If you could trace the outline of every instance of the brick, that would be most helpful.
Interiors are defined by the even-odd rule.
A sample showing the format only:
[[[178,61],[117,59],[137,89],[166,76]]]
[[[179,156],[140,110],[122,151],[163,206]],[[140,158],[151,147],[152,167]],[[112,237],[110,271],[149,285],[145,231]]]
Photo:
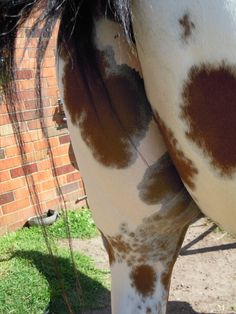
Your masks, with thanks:
[[[18,147],[16,146],[10,146],[12,147],[7,148],[9,147],[5,148],[5,153],[6,157],[9,157],[7,158],[20,155],[20,152]]]
[[[22,114],[24,121],[31,120],[33,120],[45,117],[50,118],[48,117],[53,117],[54,112],[54,108],[48,108],[46,109],[31,110],[25,111]]]
[[[14,135],[9,135],[11,136],[5,136],[0,138],[0,144],[1,148],[3,148],[9,146],[9,144],[12,145],[17,143],[15,143],[15,139]]]
[[[26,109],[28,110],[33,109],[37,109],[38,105],[37,107],[37,100],[24,100],[24,104]]]
[[[31,206],[27,208],[22,209],[24,210],[19,210],[3,216],[4,217],[1,217],[0,218],[0,225],[3,224],[1,225],[9,226],[14,224],[20,221],[24,221],[24,222],[30,217],[36,215],[34,208]],[[1,222],[1,218],[2,218],[2,220]]]
[[[32,206],[29,207],[19,211],[18,213],[18,217],[19,217],[21,218],[17,220],[21,220],[21,219],[25,221],[29,218],[29,217],[34,216],[36,215],[36,211],[34,207]]]
[[[35,48],[28,48],[27,51],[28,49],[28,54],[29,58],[36,58],[37,49]]]
[[[23,123],[24,121],[22,117],[21,113],[18,113],[16,116],[12,117],[10,116],[15,122],[16,118],[18,122],[17,125],[14,121],[14,124],[11,123],[12,128],[14,133],[17,134],[18,130],[19,131],[21,135],[24,132],[28,132],[28,131],[26,123]]]
[[[56,178],[58,183],[59,187],[63,186],[67,184],[66,175],[62,175]]]
[[[53,117],[55,113],[56,106],[51,106],[53,107],[45,108],[44,109],[44,115],[48,117]]]
[[[57,81],[58,80],[54,77],[49,77],[45,79],[47,80],[47,86],[50,87],[55,86],[53,87],[58,88]]]
[[[4,159],[5,157],[5,153],[4,149],[0,149],[0,159]]]
[[[7,226],[16,222],[16,218],[17,218],[15,214],[16,213],[12,213],[12,214],[5,215],[1,217],[0,218],[0,226]]]
[[[55,170],[55,174],[58,176],[63,175],[61,174],[66,174],[74,171],[76,169],[70,164],[67,165],[59,167],[58,166]]]
[[[14,55],[16,59],[20,59],[20,61],[23,57],[26,58],[28,57],[28,53],[27,49],[20,48],[16,48],[14,54]]]
[[[7,114],[0,114],[0,125],[3,125],[10,124],[10,122],[9,115]],[[1,104],[0,107],[2,106]]]
[[[63,194],[67,194],[75,191],[79,189],[79,186],[77,182],[75,183],[71,183],[60,187],[60,189]],[[60,192],[58,189],[57,191],[58,195]]]
[[[56,47],[57,42],[57,38],[54,36],[52,36],[49,42],[49,50],[52,46],[52,48]]]
[[[11,202],[14,201],[14,197],[13,192],[7,192],[9,193],[1,194],[0,197],[0,205],[6,204]]]
[[[63,144],[70,143],[71,140],[70,139],[69,133],[68,135],[64,135],[59,137],[60,144]]]
[[[78,192],[74,192],[64,195],[65,200],[67,203],[71,202],[75,202],[74,203],[78,200],[79,197]]]
[[[6,104],[5,104],[3,95],[0,93],[0,114],[8,114],[8,112]]]
[[[16,73],[16,79],[18,80],[25,79],[29,79],[33,78],[33,71],[31,70],[17,70]]]
[[[80,180],[81,179],[81,175],[80,172],[74,172],[76,173],[68,174],[67,177],[67,181],[68,183]]]
[[[38,162],[49,158],[48,151],[48,149],[44,149],[44,150],[37,151],[33,151],[32,153],[26,155],[27,161],[27,162],[32,163],[37,162],[38,164]]]
[[[43,138],[42,130],[38,129],[39,130],[28,131],[30,132],[24,133],[22,135],[23,141],[26,143],[30,143],[36,141],[37,141]]]
[[[48,180],[52,177],[52,174],[50,170],[47,170],[38,172],[32,174],[32,178],[36,181],[38,182],[42,182]],[[37,165],[39,169],[39,162]],[[49,169],[48,167],[45,169]]]
[[[51,127],[47,129],[47,133],[49,137],[52,137],[64,135],[69,133],[67,128],[59,129],[58,129],[54,127]]]
[[[25,199],[26,198],[30,196],[29,193],[30,193],[28,188],[27,185],[22,188],[17,189],[13,191],[14,195],[14,199],[17,200]]]
[[[38,171],[40,171],[47,170],[52,168],[52,164],[49,159],[48,160],[44,160],[37,163]]]
[[[55,65],[55,58],[54,56],[52,57],[46,57],[43,62],[43,67],[47,68],[50,67],[55,67],[56,63]]]
[[[49,97],[52,96],[57,97],[58,95],[58,90],[54,87],[49,87],[45,90],[45,94]]]
[[[53,158],[55,167],[57,168],[58,167],[64,166],[70,164],[71,164],[71,162],[70,158],[68,154],[65,155],[56,157]]]
[[[39,150],[47,149],[48,148],[48,144],[46,139],[42,139],[42,140],[37,141],[33,143],[34,150],[38,151]]]
[[[41,193],[38,195],[41,202],[46,201],[48,201],[56,198],[57,194],[56,196],[56,192],[54,188],[53,190],[45,191]]]
[[[83,192],[84,190],[84,185],[83,180],[80,180],[79,183],[80,188]]]
[[[18,39],[21,38],[25,38],[25,33],[23,28],[22,28],[20,29],[19,29],[17,33],[17,37]]]
[[[37,47],[38,39],[39,38],[30,38],[28,42],[27,43],[27,47],[31,48],[35,48]],[[26,47],[25,46],[26,41],[25,38],[17,38],[16,45],[16,47],[22,48]]]
[[[14,132],[11,124],[6,124],[8,125],[0,125],[0,137],[14,134]]]
[[[52,148],[52,153],[54,157],[66,155],[68,155],[68,145],[64,145],[60,146]]]
[[[35,82],[35,80],[33,79],[27,79],[29,80],[24,80],[18,81],[19,90],[22,90],[20,91],[25,90],[32,89],[36,87]]]
[[[10,175],[10,171],[8,170],[4,170],[6,171],[0,171],[0,182],[2,182],[7,181],[11,179]],[[1,189],[0,191],[1,193]]]
[[[26,111],[22,113],[22,114],[24,121],[32,120],[37,119],[40,117],[40,112],[37,110],[29,110],[31,111]]]
[[[5,148],[5,154],[7,158],[12,157],[20,155],[22,153],[29,154],[27,153],[33,152],[33,144],[31,143],[24,143],[24,146],[20,148],[21,147],[16,146],[12,146]],[[29,156],[27,155],[26,155],[27,157]]]
[[[20,98],[23,100],[30,100],[38,98],[36,97],[36,93],[34,89],[30,89],[28,90],[24,90],[19,92]]]
[[[38,190],[42,191],[45,191],[50,190],[56,187],[56,182],[53,180],[49,180],[47,181],[46,181],[40,184],[40,189]]]
[[[17,178],[13,180],[8,181],[7,183],[3,182],[0,182],[0,193],[4,193],[9,192],[22,187],[25,186],[26,182],[24,177],[22,178]]]
[[[45,57],[55,57],[56,55],[56,44],[53,48],[49,47],[49,50],[48,48],[45,54]]]
[[[25,199],[15,201],[10,203],[6,205],[3,205],[2,208],[3,214],[7,214],[17,211],[26,207],[30,206],[30,202],[29,198],[25,198]]]
[[[16,62],[19,69],[31,69],[31,70],[35,68],[36,68],[36,59],[30,58],[22,58],[24,59],[16,60],[18,62]]]
[[[61,204],[59,200],[59,198],[55,198],[57,199],[53,199],[51,200],[46,202],[45,205],[45,209],[57,209],[61,208]]]
[[[44,118],[44,120],[43,118],[41,122],[39,119],[35,120],[29,121],[27,123],[29,130],[41,129],[41,128],[54,126],[55,127],[56,125],[52,118],[46,119],[48,118]]]
[[[48,101],[49,99],[50,105],[50,106],[55,108],[55,110],[58,106],[58,100],[60,97],[59,91],[57,95],[58,96],[55,96],[47,97]]]
[[[15,178],[26,175],[31,174],[38,171],[37,165],[35,162],[34,164],[26,165],[24,165],[24,166],[13,169],[10,170],[11,176],[13,178]]]
[[[0,166],[0,170],[3,170],[13,168],[21,165],[22,163],[22,161],[20,157],[18,156],[15,157],[1,160]]]
[[[25,220],[21,220],[21,221],[15,223],[8,226],[8,231],[11,232],[15,231],[22,228],[25,224]]]
[[[59,142],[57,138],[51,138],[49,139],[43,139],[34,143],[33,146],[34,144],[34,150],[41,150],[47,148],[49,148],[49,144],[51,148],[54,147],[55,147],[59,145]]]
[[[50,77],[54,77],[56,76],[56,72],[54,67],[50,67],[48,68],[43,68],[42,71],[42,77],[47,77],[45,78]]]
[[[10,170],[11,176],[13,178],[24,176],[24,171],[22,167],[18,167],[20,168],[17,168]]]

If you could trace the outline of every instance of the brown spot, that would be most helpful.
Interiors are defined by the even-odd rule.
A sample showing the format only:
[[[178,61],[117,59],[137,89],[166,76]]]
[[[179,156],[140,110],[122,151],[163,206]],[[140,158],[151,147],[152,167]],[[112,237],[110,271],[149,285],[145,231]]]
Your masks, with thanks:
[[[148,314],[152,313],[151,307],[150,309],[149,306],[146,310],[146,314]]]
[[[114,249],[120,253],[123,253],[124,257],[127,254],[129,254],[131,250],[130,244],[123,240],[121,235],[117,235],[119,236],[113,237],[108,238],[110,239],[110,244],[111,242],[112,247],[114,247]]]
[[[182,183],[176,170],[169,156],[166,152],[158,161],[158,162],[151,166],[147,169],[141,182],[138,186],[139,193],[140,197],[145,203],[150,204],[165,203],[172,199],[183,187],[183,183]]]
[[[195,25],[190,19],[189,14],[185,14],[180,20],[179,18],[179,23],[181,26],[183,30],[181,37],[186,43],[188,39],[192,34],[193,30],[195,29]]]
[[[116,64],[112,47],[103,52],[94,51],[96,60],[91,60],[91,67],[83,62],[79,63],[76,58],[68,59],[65,66],[63,79],[65,104],[69,112],[73,124],[79,124],[81,134],[83,139],[92,152],[93,156],[106,167],[125,168],[134,162],[138,156],[137,149],[142,138],[144,138],[152,117],[151,109],[145,94],[143,81],[137,72],[125,64],[121,65]],[[112,70],[107,74],[112,63]],[[72,56],[76,53],[71,49]]]
[[[111,245],[107,239],[101,231],[100,230],[104,246],[107,252],[109,258],[109,262],[110,266],[114,263],[115,263],[115,256],[114,251]]]
[[[161,132],[163,136],[169,152],[172,159],[182,179],[185,183],[187,185],[193,190],[195,188],[194,181],[193,182],[194,177],[198,172],[198,171],[191,160],[185,156],[183,151],[180,148],[178,142],[173,133],[171,129],[167,127],[157,114],[157,119]]]
[[[162,279],[162,283],[165,289],[166,290],[168,291],[169,290],[171,275],[171,271],[169,272],[163,273],[161,279]]]
[[[236,165],[236,112],[236,77],[234,72],[236,69],[228,66],[223,63],[221,66],[216,67],[208,65],[203,65],[200,67],[193,67],[190,71],[188,80],[185,84],[183,90],[183,95],[184,103],[182,107],[182,116],[188,123],[189,128],[186,133],[187,137],[197,144],[210,159],[212,165],[216,168],[220,169],[221,174],[230,176],[235,171]]]
[[[154,270],[151,266],[147,265],[140,265],[135,268],[130,275],[132,282],[138,293],[145,297],[154,293],[155,287],[156,278],[156,274]]]

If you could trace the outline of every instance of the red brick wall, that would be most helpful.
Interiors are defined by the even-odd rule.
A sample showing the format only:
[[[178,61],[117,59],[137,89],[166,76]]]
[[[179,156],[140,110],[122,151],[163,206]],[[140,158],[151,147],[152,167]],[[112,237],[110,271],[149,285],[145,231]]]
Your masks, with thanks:
[[[37,37],[31,39],[26,49],[24,50],[25,41],[29,32],[29,23],[23,27],[19,33],[16,46],[16,60],[18,65],[17,78],[17,83],[20,94],[21,101],[17,106],[17,111],[22,112],[22,117],[19,116],[21,133],[24,144],[27,160],[25,165],[23,166],[19,148],[16,142],[6,105],[2,102],[0,105],[0,234],[20,228],[26,222],[27,218],[35,214],[35,208],[34,201],[31,199],[25,176],[25,172],[34,179],[34,183],[41,206],[44,211],[50,208],[55,209],[60,208],[61,204],[56,179],[57,178],[68,208],[78,207],[84,205],[84,201],[77,204],[77,200],[84,195],[83,184],[79,172],[76,168],[76,164],[70,142],[68,131],[66,125],[61,125],[61,119],[58,113],[58,100],[59,96],[55,73],[55,60],[56,30],[50,41],[43,66],[42,75],[43,94],[45,121],[46,126],[55,168],[55,174],[52,169],[47,141],[43,136],[36,108],[35,81],[35,58]]]

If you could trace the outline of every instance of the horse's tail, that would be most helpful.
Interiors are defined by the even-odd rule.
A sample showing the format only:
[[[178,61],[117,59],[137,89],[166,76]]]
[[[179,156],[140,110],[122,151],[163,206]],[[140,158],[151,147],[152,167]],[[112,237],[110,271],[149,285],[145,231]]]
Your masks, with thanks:
[[[17,36],[18,31],[29,18],[33,17],[34,22],[31,27],[29,36],[25,43],[25,50],[31,38],[37,30],[38,37],[36,57],[35,85],[36,95],[36,107],[37,115],[40,120],[42,133],[47,142],[51,165],[53,170],[55,169],[52,153],[47,134],[47,129],[44,124],[43,113],[43,100],[41,92],[41,80],[40,78],[41,66],[49,41],[55,26],[66,4],[71,1],[55,0],[6,0],[0,2],[0,77],[1,93],[3,93],[8,113],[13,129],[16,142],[20,151],[21,161],[22,165],[27,164],[27,159],[24,140],[21,134],[21,121],[23,121],[22,113],[16,108],[16,104],[21,101],[18,96],[16,82],[17,72],[17,68],[15,60],[15,52]],[[61,279],[60,272],[56,259],[53,254],[52,248],[50,242],[45,226],[41,223],[43,232],[49,253],[50,253],[60,288],[61,288],[63,297],[69,313],[73,313],[69,300],[67,296]],[[27,172],[27,168],[22,166],[32,203],[38,216],[42,216],[42,209],[36,188],[33,176]],[[67,222],[67,215],[65,209],[66,205],[57,180],[56,171],[54,171],[56,180],[55,184],[59,192],[62,213],[65,219],[67,234],[70,245],[71,257],[77,284],[76,287],[79,298],[81,293],[73,256],[70,233]]]

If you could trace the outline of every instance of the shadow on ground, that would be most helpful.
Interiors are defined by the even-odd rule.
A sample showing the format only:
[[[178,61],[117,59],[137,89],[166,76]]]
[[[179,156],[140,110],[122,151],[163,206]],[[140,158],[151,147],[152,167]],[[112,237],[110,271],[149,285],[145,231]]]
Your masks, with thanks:
[[[189,303],[180,301],[171,301],[169,302],[168,303],[167,310],[167,314],[213,314],[215,313],[197,312],[193,309]]]
[[[71,313],[75,314],[80,313],[84,313],[84,308],[90,306],[103,307],[107,308],[109,306],[110,298],[110,291],[105,288],[98,282],[81,273],[76,270],[75,271],[70,259],[61,257],[53,257],[48,254],[43,254],[37,251],[16,251],[12,257],[18,257],[30,261],[46,279],[48,281],[50,294],[50,302],[45,310],[44,314],[62,314]],[[78,276],[82,292],[82,299],[78,297],[80,289],[76,283],[76,276]]]
[[[197,254],[207,253],[211,252],[215,252],[221,250],[221,251],[228,250],[236,249],[236,242],[234,243],[225,244],[219,245],[213,245],[215,246],[201,248],[189,250],[192,246],[201,241],[207,236],[214,231],[217,227],[218,226],[214,224],[214,225],[209,228],[209,229],[205,231],[196,238],[181,248],[180,255],[183,256]]]

